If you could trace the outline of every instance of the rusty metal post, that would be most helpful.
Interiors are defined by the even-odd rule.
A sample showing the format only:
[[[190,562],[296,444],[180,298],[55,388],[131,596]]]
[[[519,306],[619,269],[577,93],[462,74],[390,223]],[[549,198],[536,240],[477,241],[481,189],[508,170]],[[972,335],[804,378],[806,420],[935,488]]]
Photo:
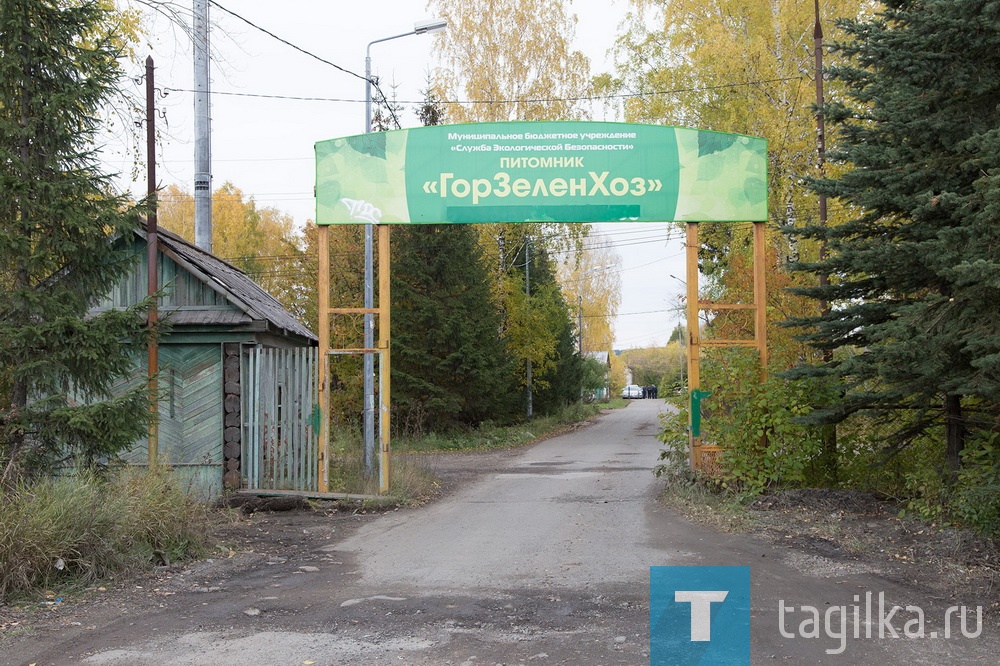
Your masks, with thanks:
[[[158,361],[158,306],[156,296],[159,290],[158,283],[158,238],[155,161],[155,107],[154,61],[150,55],[145,61],[146,71],[146,93],[147,183],[148,209],[146,229],[147,243],[147,262],[148,296],[153,300],[147,314],[147,324],[150,336],[148,341],[147,358],[148,390],[150,418],[147,436],[147,457],[149,468],[158,464],[158,432],[159,402],[158,379],[159,366]]]
[[[755,316],[755,343],[759,352],[761,371],[761,381],[766,380],[768,364],[766,302],[766,265],[767,261],[766,244],[766,222],[754,222],[754,264],[753,271],[754,279],[753,283]]]

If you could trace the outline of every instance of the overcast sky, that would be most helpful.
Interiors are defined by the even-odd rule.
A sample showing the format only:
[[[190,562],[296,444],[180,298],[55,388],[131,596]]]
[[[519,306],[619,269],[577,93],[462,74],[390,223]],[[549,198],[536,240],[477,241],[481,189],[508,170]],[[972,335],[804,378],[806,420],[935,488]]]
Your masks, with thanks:
[[[413,30],[414,23],[432,18],[422,0],[378,0],[374,2],[330,2],[326,0],[220,0],[219,4],[261,28],[255,28],[214,5],[210,7],[212,27],[212,164],[213,190],[229,180],[262,206],[272,206],[290,215],[300,224],[315,217],[313,145],[318,141],[364,132],[364,53],[369,42]],[[664,224],[608,224],[595,225],[614,242],[622,259],[622,303],[615,325],[615,348],[630,348],[665,342],[679,319],[678,298],[684,284],[670,275],[684,277],[683,244],[677,231]],[[190,40],[166,21],[157,21],[149,51],[156,64],[156,86],[169,92],[158,104],[166,118],[156,120],[162,138],[157,166],[158,181],[193,191],[193,70]],[[372,72],[387,84],[397,83],[396,95],[405,108],[400,120],[404,128],[420,125],[413,110],[433,63],[433,34],[409,36],[371,46]],[[590,57],[594,74],[611,69],[608,53],[626,9],[625,0],[576,0],[568,8],[578,16],[577,47]],[[110,168],[128,174],[134,166],[131,156],[108,153]],[[346,73],[269,36],[263,29],[351,73]],[[131,186],[137,197],[145,193],[145,174]],[[598,109],[592,120],[621,120]],[[191,1],[177,3],[189,13]]]

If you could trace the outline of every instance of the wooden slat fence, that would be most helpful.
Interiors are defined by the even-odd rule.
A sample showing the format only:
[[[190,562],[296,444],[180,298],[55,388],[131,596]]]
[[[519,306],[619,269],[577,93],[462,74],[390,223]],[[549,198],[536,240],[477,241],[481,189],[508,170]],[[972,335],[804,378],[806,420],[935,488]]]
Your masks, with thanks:
[[[319,351],[315,348],[278,349],[254,347],[246,350],[243,355],[242,394],[243,437],[242,454],[244,477],[248,489],[317,491],[318,487],[318,400],[316,378]]]

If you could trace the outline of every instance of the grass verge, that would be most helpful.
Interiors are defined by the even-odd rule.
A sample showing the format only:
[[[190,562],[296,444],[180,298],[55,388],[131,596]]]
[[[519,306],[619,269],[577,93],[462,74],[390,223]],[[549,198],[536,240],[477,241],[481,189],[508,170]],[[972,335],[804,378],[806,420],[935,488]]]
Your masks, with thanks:
[[[713,491],[705,482],[692,479],[689,473],[685,469],[685,473],[666,473],[662,477],[667,481],[660,498],[662,503],[695,522],[712,526],[724,532],[747,532],[753,527],[753,518],[749,515],[743,499],[733,493]]]
[[[526,423],[502,426],[487,422],[474,429],[444,433],[432,433],[419,438],[401,437],[394,442],[394,448],[401,452],[428,452],[482,450],[516,447],[553,436],[598,414],[610,406],[603,404],[584,404],[576,403],[550,415],[539,416]]]
[[[437,452],[479,451],[520,446],[554,436],[587,420],[607,408],[625,406],[626,401],[620,399],[620,404],[574,404],[555,414],[537,417],[528,423],[500,426],[488,422],[475,429],[442,433],[432,433],[419,437],[399,437],[392,441],[393,453],[390,464],[390,492],[387,502],[398,504],[419,504],[435,494],[440,486],[438,480],[422,461],[419,454]],[[361,456],[362,444],[360,433],[339,429],[331,433],[331,449],[334,453],[331,461],[329,478],[331,491],[363,494],[377,494],[379,489],[377,462],[370,476],[366,476]]]

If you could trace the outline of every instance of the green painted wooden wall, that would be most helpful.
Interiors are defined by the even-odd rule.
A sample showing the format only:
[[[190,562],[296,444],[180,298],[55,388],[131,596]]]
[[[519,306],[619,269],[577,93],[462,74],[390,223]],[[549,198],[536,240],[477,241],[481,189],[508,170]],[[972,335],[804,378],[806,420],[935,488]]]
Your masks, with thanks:
[[[161,461],[174,466],[180,475],[195,478],[203,494],[218,495],[222,489],[223,398],[222,349],[220,344],[196,344],[174,345],[166,344],[160,346],[160,388],[163,394],[159,406],[160,418],[158,448]],[[148,460],[148,444],[144,437],[125,457],[128,462],[143,464]]]
[[[229,305],[224,297],[192,275],[167,256],[161,252],[158,261],[159,284],[164,291],[164,295],[160,302],[160,308],[169,309],[184,306],[212,306],[223,307]],[[144,245],[135,245],[139,260],[128,277],[115,286],[111,293],[98,304],[98,308],[118,308],[132,306],[144,299],[148,293],[147,270],[147,258]]]

